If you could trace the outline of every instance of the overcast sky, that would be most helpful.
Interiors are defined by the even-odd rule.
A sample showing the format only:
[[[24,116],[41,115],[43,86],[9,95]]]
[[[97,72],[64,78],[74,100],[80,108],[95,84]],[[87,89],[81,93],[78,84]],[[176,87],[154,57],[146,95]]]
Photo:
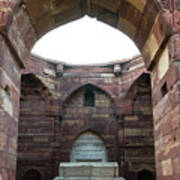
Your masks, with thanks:
[[[133,42],[125,35],[118,30],[107,25],[99,21],[94,18],[90,18],[86,16],[80,19],[64,25],[48,33],[44,36],[37,42],[32,50],[32,54],[33,53],[46,58],[50,58],[50,59],[63,61],[67,63],[76,64],[87,64],[104,63],[116,60],[120,60],[126,58],[130,58],[141,53],[139,51]]]

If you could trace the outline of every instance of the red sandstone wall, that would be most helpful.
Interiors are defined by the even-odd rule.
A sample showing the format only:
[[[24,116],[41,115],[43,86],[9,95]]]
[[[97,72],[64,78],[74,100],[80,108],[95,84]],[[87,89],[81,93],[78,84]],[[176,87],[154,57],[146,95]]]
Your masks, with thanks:
[[[122,155],[121,158],[122,160],[124,157],[124,162],[127,163],[128,169],[131,173],[126,173],[129,175],[125,176],[129,179],[132,179],[138,175],[133,172],[138,172],[144,169],[149,170],[152,172],[154,171],[154,151],[153,144],[154,146],[153,127],[152,110],[151,99],[151,95],[150,78],[148,74],[142,74],[140,78],[136,80],[129,90],[125,100],[127,103],[124,108],[125,112],[122,117],[123,121],[120,119],[120,123],[124,128],[120,128],[119,135],[120,140],[121,138],[120,144],[124,144],[126,146],[123,148],[121,148]]]
[[[44,62],[33,56],[29,61],[28,68],[24,73],[22,80],[20,117],[18,167],[17,180],[21,180],[26,171],[32,169],[36,169],[41,173],[42,179],[50,179],[57,175],[59,162],[65,161],[69,161],[70,156],[70,152],[74,139],[81,133],[88,130],[92,131],[100,135],[104,139],[108,152],[108,157],[109,161],[117,161],[120,166],[120,174],[127,177],[127,179],[136,180],[138,172],[145,168],[154,172],[154,159],[153,136],[151,98],[151,92],[150,83],[148,75],[143,75],[136,82],[136,80],[145,70],[141,64],[142,60],[138,58],[128,64],[129,72],[125,72],[117,77],[114,74],[112,65],[93,67],[78,67],[64,66],[63,77],[56,76],[56,65]],[[96,108],[83,107],[82,100],[83,102],[84,85],[91,84],[98,89],[96,91]]]
[[[20,67],[16,60],[15,62],[14,59],[14,55],[8,45],[7,42],[4,37],[0,35],[0,179],[9,179],[16,174],[16,166],[17,146],[18,124],[19,111],[20,81]]]
[[[100,1],[94,1],[90,3],[84,3],[84,1],[75,1],[71,3],[64,1],[64,3],[57,6],[53,1],[52,3],[41,1],[38,5],[36,0],[32,1],[28,1],[10,0],[2,0],[0,3],[0,17],[1,21],[0,26],[1,36],[0,47],[1,51],[0,55],[1,65],[1,97],[0,132],[2,133],[0,141],[0,156],[1,160],[0,167],[0,179],[14,179],[15,170],[16,152],[17,122],[19,105],[18,101],[19,97],[19,86],[20,82],[19,65],[14,65],[18,62],[23,65],[27,59],[29,50],[37,39],[39,37],[49,30],[63,23],[73,20],[82,16],[86,13],[120,29],[131,37],[141,49],[147,65],[152,71],[153,105],[156,152],[158,180],[179,180],[180,176],[179,165],[179,127],[179,82],[180,76],[179,69],[179,40],[172,40],[179,36],[179,31],[180,27],[179,18],[179,0],[172,0],[148,1],[142,5],[138,0],[136,4],[133,0],[128,2],[124,1],[120,4],[113,1]],[[162,52],[167,44],[171,46],[168,51],[165,58],[160,58]],[[9,102],[9,92],[8,88],[4,87],[6,81],[10,87],[11,99]],[[11,88],[12,82],[15,78],[15,88]],[[166,80],[167,88],[162,89]],[[166,132],[166,128],[169,124],[171,128],[167,128],[169,132]],[[51,88],[53,93],[53,82]],[[11,106],[7,109],[7,104]],[[120,112],[122,108],[117,108]],[[9,113],[14,115],[9,117]],[[170,64],[167,64],[167,58]],[[160,79],[157,77],[160,73]],[[11,143],[12,136],[14,139]],[[169,43],[169,39],[173,41]]]
[[[107,95],[103,90],[95,88],[94,92],[95,96],[95,107],[86,107],[83,103],[84,95],[86,87],[83,86],[75,92],[69,96],[67,100],[64,102],[62,110],[62,120],[57,131],[56,138],[57,136],[57,141],[61,143],[61,147],[59,151],[60,161],[64,161],[68,162],[70,159],[70,154],[73,143],[76,138],[83,132],[87,131],[91,131],[95,133],[101,137],[105,142],[104,142],[106,146],[108,154],[108,161],[117,161],[117,140],[118,126],[117,122],[115,118],[114,105],[111,96]]]

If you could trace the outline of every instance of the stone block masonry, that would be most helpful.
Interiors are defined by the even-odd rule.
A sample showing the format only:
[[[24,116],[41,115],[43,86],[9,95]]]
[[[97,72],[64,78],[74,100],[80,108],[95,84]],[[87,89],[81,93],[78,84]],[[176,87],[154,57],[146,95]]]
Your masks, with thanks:
[[[40,172],[42,179],[51,179],[58,175],[58,169],[59,163],[67,162],[71,162],[71,154],[73,150],[73,146],[79,148],[83,154],[77,156],[77,161],[91,161],[81,148],[82,144],[91,143],[84,148],[88,150],[93,150],[93,152],[88,152],[95,158],[94,161],[99,161],[98,156],[92,153],[102,153],[102,147],[101,149],[95,138],[92,143],[89,138],[85,143],[83,137],[79,144],[74,146],[74,144],[78,138],[89,132],[99,137],[103,141],[107,154],[105,159],[109,162],[118,162],[121,176],[128,178],[133,174],[135,180],[142,168],[149,170],[153,175],[155,172],[153,128],[151,97],[150,77],[144,66],[143,59],[138,57],[126,62],[117,61],[116,64],[122,67],[122,73],[118,74],[113,70],[114,63],[103,65],[95,66],[73,66],[61,64],[61,74],[55,72],[60,64],[46,62],[39,58],[34,56],[29,59],[27,68],[22,73],[20,111],[19,132],[19,148],[18,165],[17,180],[21,180],[24,175],[32,168]],[[98,145],[99,151],[92,148],[93,143]],[[89,93],[87,97],[91,97],[93,99],[86,99],[85,93]],[[124,72],[123,68],[127,69]]]
[[[83,130],[95,130],[105,141],[109,150],[109,159],[118,161],[127,179],[143,179],[143,175],[150,177],[149,171],[154,171],[152,156],[153,152],[152,145],[155,141],[155,152],[157,180],[180,180],[180,164],[178,151],[179,147],[179,83],[180,75],[179,64],[180,50],[179,46],[180,18],[180,5],[179,0],[143,0],[139,1],[129,0],[125,1],[121,0],[71,0],[65,1],[51,0],[47,1],[27,0],[0,0],[0,134],[0,179],[7,180],[15,179],[17,152],[16,154],[17,145],[18,125],[19,127],[19,142],[18,168],[17,177],[21,179],[32,176],[38,179],[49,179],[57,173],[58,161],[68,161],[70,152],[66,149],[70,149],[73,139]],[[95,73],[89,73],[81,67],[78,69],[67,66],[62,68],[55,65],[37,60],[33,62],[28,58],[30,50],[38,39],[43,35],[56,27],[84,16],[86,14],[104,22],[120,30],[130,37],[136,44],[141,52],[147,69],[151,71],[151,88],[147,86],[146,76],[137,79],[141,73],[131,65],[131,72],[123,74],[122,67],[117,64],[116,73],[111,73],[114,65],[98,68],[88,68]],[[67,101],[71,93],[75,99],[75,91],[87,83],[92,84],[106,92],[97,102],[97,104],[106,104],[92,116],[93,108],[89,110],[79,107],[73,110],[73,117],[71,113],[63,115],[64,109],[68,112]],[[26,68],[25,72],[30,73],[22,80],[25,91],[21,93],[21,109],[19,105],[21,76],[20,69]],[[101,99],[109,99],[113,99],[113,114],[109,111],[105,112],[105,107],[109,108],[109,104],[106,100],[102,103]],[[152,108],[147,107],[151,102],[148,88],[152,90]],[[74,76],[74,70],[83,72],[84,79],[80,74]],[[35,80],[33,89],[27,85]],[[149,123],[152,119],[151,109],[153,111],[154,123]],[[154,141],[152,134],[149,130],[154,128]],[[75,132],[74,127],[79,127],[79,131]],[[86,121],[88,116],[93,120]],[[60,137],[65,137],[62,142]],[[72,136],[66,136],[72,132]],[[21,111],[19,120],[19,110]],[[26,176],[22,175],[27,172]]]

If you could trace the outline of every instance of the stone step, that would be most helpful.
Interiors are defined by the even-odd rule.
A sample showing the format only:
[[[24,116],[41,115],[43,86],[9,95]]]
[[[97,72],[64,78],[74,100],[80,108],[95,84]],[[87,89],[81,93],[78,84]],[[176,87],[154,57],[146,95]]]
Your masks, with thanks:
[[[109,177],[56,177],[52,180],[126,180],[122,177],[115,178]]]
[[[109,178],[108,177],[112,180],[112,178],[119,177],[119,168],[117,163],[109,162],[95,162],[93,163],[87,162],[79,163],[61,163],[59,169],[59,176],[62,177],[88,177],[86,178],[93,177],[101,177],[101,178],[105,177]]]

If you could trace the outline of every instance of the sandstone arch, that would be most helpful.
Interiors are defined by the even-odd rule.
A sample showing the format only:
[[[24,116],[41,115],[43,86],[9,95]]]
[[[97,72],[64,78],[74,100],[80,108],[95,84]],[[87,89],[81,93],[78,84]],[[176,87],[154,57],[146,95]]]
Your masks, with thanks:
[[[139,1],[129,0],[125,1],[111,0],[107,1],[103,0],[81,1],[80,0],[56,1],[40,0],[37,5],[37,0],[1,0],[0,5],[0,36],[1,78],[2,84],[8,79],[14,88],[13,91],[16,95],[12,100],[14,104],[13,115],[9,117],[2,105],[1,109],[3,113],[1,116],[3,125],[8,120],[15,128],[11,134],[6,128],[2,129],[2,136],[0,147],[2,154],[1,156],[4,163],[1,169],[3,169],[3,175],[13,180],[15,176],[16,146],[18,110],[19,104],[18,102],[20,85],[20,69],[26,66],[26,61],[30,50],[35,42],[44,34],[55,27],[70,21],[82,17],[85,13],[120,29],[134,40],[142,53],[147,67],[152,71],[153,104],[155,123],[158,126],[155,128],[157,153],[156,151],[157,167],[161,167],[161,171],[159,170],[157,176],[159,180],[169,176],[173,179],[180,177],[180,173],[174,174],[172,167],[178,167],[172,156],[171,152],[159,159],[159,154],[164,154],[163,151],[169,146],[162,142],[162,138],[165,141],[167,134],[161,134],[160,124],[161,120],[168,126],[168,120],[172,119],[167,115],[171,112],[171,116],[176,117],[173,121],[178,122],[179,112],[175,107],[178,107],[179,103],[178,99],[179,97],[178,83],[180,79],[179,72],[179,61],[180,57],[179,46],[180,37],[179,33],[180,27],[179,18],[180,20],[179,4],[178,0],[167,1],[145,0]],[[170,147],[170,151],[177,147],[180,142],[176,142],[176,134],[173,134],[175,128],[168,132],[171,137]],[[164,83],[167,83],[167,90],[166,99],[161,97],[161,89]],[[14,143],[12,147],[8,147],[8,140],[13,139]],[[8,153],[7,149],[13,149],[13,158]],[[166,171],[166,167],[169,167],[169,171]],[[0,170],[0,178],[2,173]]]
[[[3,21],[0,29],[5,29],[8,34],[8,41],[10,41],[15,50],[18,50],[17,54],[22,61],[24,56],[26,56],[33,45],[41,36],[50,30],[58,26],[73,20],[80,18],[86,14],[92,17],[96,17],[97,19],[102,21],[119,29],[130,37],[137,45],[144,56],[147,65],[150,65],[160,46],[168,34],[175,30],[176,32],[178,29],[178,25],[175,29],[167,28],[173,26],[173,20],[174,14],[167,10],[172,7],[172,3],[164,1],[162,3],[156,0],[146,1],[147,0],[137,1],[130,0],[126,1],[116,0],[111,0],[107,2],[104,0],[99,1],[95,0],[91,1],[87,0],[79,1],[72,0],[64,1],[57,1],[53,0],[49,1],[43,0],[39,1],[38,6],[35,0],[18,1],[12,2],[7,0],[2,2],[1,17]],[[17,41],[21,41],[21,45],[27,50],[23,50],[23,51],[16,46]],[[12,41],[12,34],[17,35],[17,39]],[[173,7],[178,9],[179,3]],[[132,12],[134,16],[130,16]],[[24,23],[22,27],[22,19]],[[153,44],[153,47],[149,47]]]
[[[85,87],[90,86],[93,88],[95,89],[93,90],[98,90],[103,92],[105,94],[113,101],[112,95],[109,93],[111,92],[109,92],[105,89],[101,87],[96,84],[91,83],[87,83],[83,84],[80,86],[75,87],[74,89],[70,89],[70,92],[67,93],[67,96],[66,94],[62,100],[62,107],[63,105],[68,99],[69,98],[76,92],[81,89]]]

